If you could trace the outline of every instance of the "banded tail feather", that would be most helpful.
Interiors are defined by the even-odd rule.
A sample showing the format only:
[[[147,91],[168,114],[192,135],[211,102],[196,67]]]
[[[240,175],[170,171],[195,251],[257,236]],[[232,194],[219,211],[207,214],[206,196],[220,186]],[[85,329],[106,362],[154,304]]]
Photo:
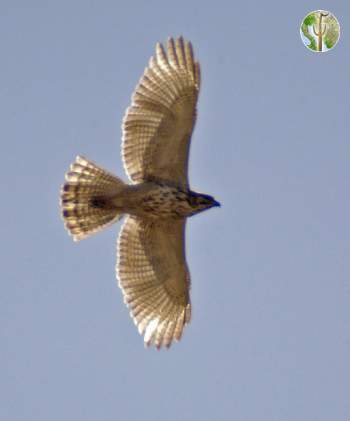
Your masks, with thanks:
[[[66,182],[61,188],[60,201],[62,214],[66,228],[75,242],[83,239],[99,231],[117,221],[122,215],[115,208],[110,198],[114,197],[126,187],[125,183],[117,177],[83,157],[78,156],[65,176]]]

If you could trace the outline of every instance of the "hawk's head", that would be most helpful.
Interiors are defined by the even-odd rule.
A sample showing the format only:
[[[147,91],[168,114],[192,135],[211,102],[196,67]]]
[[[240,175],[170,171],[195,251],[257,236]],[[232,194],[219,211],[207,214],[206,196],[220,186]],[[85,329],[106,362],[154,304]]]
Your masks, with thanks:
[[[212,197],[212,196],[204,194],[193,192],[191,191],[188,198],[188,201],[190,205],[193,209],[193,213],[197,213],[213,207],[217,207],[221,204]]]

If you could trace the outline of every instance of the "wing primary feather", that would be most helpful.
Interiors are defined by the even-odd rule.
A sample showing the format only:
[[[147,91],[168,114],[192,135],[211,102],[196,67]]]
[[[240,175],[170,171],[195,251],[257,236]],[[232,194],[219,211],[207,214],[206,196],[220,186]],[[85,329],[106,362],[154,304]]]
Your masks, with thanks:
[[[182,37],[180,37],[176,39],[175,44],[176,54],[178,63],[180,67],[185,68],[186,68],[186,62],[184,48],[184,42]]]
[[[189,323],[191,319],[191,305],[192,304],[188,303],[185,309],[185,324],[189,324]]]
[[[183,309],[179,314],[177,320],[173,335],[177,342],[178,341],[181,339],[181,338],[184,326],[185,325],[184,320],[184,314],[185,310]]]
[[[178,312],[176,310],[176,306],[173,306],[172,313],[169,323],[166,330],[164,334],[164,344],[168,349],[171,345],[174,337],[174,334],[175,328],[177,324],[177,320],[179,316]]]
[[[198,91],[200,89],[201,79],[200,70],[200,66],[198,62],[195,62],[195,81],[197,88]]]
[[[176,52],[176,50],[173,38],[169,38],[167,44],[167,51],[169,63],[174,67],[176,67],[178,66],[178,62]]]
[[[194,82],[195,80],[195,70],[193,53],[192,44],[189,42],[185,42],[185,48],[186,66],[187,68],[190,73],[193,80]]]
[[[157,332],[155,338],[155,345],[159,351],[160,347],[161,348],[163,341],[165,332],[170,320],[169,318],[170,310],[173,305],[170,299],[167,297],[159,311],[160,311],[163,320],[160,326],[157,330]]]
[[[161,43],[157,43],[156,48],[156,54],[157,62],[162,66],[160,67],[164,67],[167,69],[169,68],[169,64],[168,59],[165,52],[163,45]]]

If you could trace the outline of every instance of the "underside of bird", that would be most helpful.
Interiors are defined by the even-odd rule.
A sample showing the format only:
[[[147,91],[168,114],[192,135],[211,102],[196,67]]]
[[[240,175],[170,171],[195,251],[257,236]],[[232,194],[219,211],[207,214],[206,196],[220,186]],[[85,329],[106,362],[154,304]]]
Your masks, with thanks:
[[[181,338],[185,325],[189,323],[191,315],[190,290],[190,277],[185,252],[185,229],[187,217],[220,204],[211,196],[193,192],[189,189],[188,176],[188,163],[189,147],[196,116],[196,106],[200,83],[199,63],[195,61],[191,44],[181,37],[175,40],[169,39],[166,50],[161,44],[157,44],[155,56],[151,59],[132,97],[131,106],[127,109],[123,122],[122,155],[124,166],[131,183],[127,183],[85,158],[79,156],[66,174],[66,181],[61,190],[61,208],[65,226],[76,242],[112,224],[125,215],[125,219],[118,238],[117,262],[116,269],[118,282],[131,315],[147,346],[152,344],[158,348],[167,347]]]

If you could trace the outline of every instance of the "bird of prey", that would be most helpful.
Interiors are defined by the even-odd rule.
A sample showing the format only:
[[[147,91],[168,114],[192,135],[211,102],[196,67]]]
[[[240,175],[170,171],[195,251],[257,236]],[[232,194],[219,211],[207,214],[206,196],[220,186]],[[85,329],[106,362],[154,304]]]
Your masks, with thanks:
[[[190,293],[190,277],[185,254],[185,224],[188,217],[220,204],[211,196],[190,190],[188,178],[188,162],[190,142],[196,118],[196,105],[200,87],[200,67],[194,56],[191,44],[181,37],[175,40],[169,39],[165,48],[159,43],[132,96],[131,105],[126,111],[122,126],[122,160],[131,184],[124,183],[121,179],[79,155],[65,175],[66,181],[61,189],[60,200],[65,226],[75,241],[83,239],[125,216],[125,220],[118,238],[116,271],[118,280],[131,316],[144,338],[145,345],[153,345],[158,348],[170,346],[174,340],[180,340],[185,325],[189,323],[191,315]]]

